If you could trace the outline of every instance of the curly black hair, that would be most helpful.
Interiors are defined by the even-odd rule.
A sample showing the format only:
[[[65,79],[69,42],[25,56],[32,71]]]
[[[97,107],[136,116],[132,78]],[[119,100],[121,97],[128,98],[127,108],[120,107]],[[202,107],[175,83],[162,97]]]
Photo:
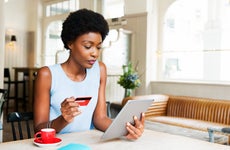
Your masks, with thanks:
[[[91,10],[85,9],[81,9],[74,12],[71,12],[64,22],[63,21],[62,27],[61,38],[66,49],[69,49],[68,45],[71,41],[72,42],[78,37],[86,33],[92,32],[96,32],[101,34],[102,40],[103,41],[107,35],[109,31],[108,23],[107,22],[102,15]]]

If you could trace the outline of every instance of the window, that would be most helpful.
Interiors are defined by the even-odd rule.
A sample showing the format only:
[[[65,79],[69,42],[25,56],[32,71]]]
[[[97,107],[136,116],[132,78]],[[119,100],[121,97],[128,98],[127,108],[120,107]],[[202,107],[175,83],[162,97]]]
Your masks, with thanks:
[[[103,6],[102,7],[102,11],[104,16],[108,21],[109,26],[110,30],[108,35],[103,43],[103,50],[101,54],[101,60],[106,64],[107,68],[107,74],[106,95],[106,99],[111,102],[115,102],[120,103],[123,98],[124,94],[124,90],[117,82],[119,78],[119,76],[123,73],[122,66],[126,64],[129,60],[131,46],[132,32],[130,31],[125,30],[122,28],[122,24],[120,21],[123,19],[120,17],[124,16],[124,0],[103,0],[102,2]]]
[[[129,58],[131,39],[131,32],[125,30],[121,28],[119,29],[114,29],[110,30],[108,35],[103,44],[104,48],[103,47],[102,58],[103,62],[106,64],[108,72],[111,73],[120,74],[124,73],[122,71],[122,66],[126,64],[128,64]]]
[[[45,64],[54,64],[56,61],[56,54],[58,50],[60,50],[59,51],[64,49],[63,46],[63,44],[60,37],[61,32],[62,28],[62,21],[60,20],[58,21],[54,21],[50,23],[47,29],[46,36],[47,37],[46,42],[46,50],[44,54],[46,55],[45,60]]]
[[[107,66],[109,74],[111,73],[114,74],[121,74],[122,72],[122,66],[128,63],[129,59],[130,46],[131,40],[131,32],[123,29],[120,20],[122,20],[120,16],[124,16],[124,0],[103,0],[103,16],[109,19],[107,19],[109,26],[110,30],[108,35],[103,43],[103,51],[101,55],[102,56],[101,58],[102,60]],[[113,22],[113,24],[111,23],[109,22]]]
[[[227,0],[187,0],[180,0],[174,2],[168,9],[164,18],[163,37],[162,50],[158,51],[160,64],[161,64],[159,71],[161,72],[160,76],[160,80],[195,80],[213,82],[219,82],[230,81],[230,73],[229,69],[230,59],[230,42],[228,41],[230,38],[230,2]]]
[[[76,0],[63,0],[63,1],[51,4],[48,4],[46,7],[46,15],[47,17],[52,16],[63,14],[70,12],[75,10],[77,5],[78,4]]]
[[[59,56],[63,53],[60,52],[64,52],[66,51],[60,37],[61,33],[63,20],[69,15],[69,12],[73,11],[78,9],[79,4],[78,0],[64,0],[57,2],[45,3],[45,18],[44,16],[45,27],[43,32],[45,33],[46,37],[44,40],[45,46],[45,50],[44,50],[42,59],[43,65],[49,65],[57,63],[57,56]],[[64,53],[65,55],[64,59],[65,57],[66,59],[66,54]]]

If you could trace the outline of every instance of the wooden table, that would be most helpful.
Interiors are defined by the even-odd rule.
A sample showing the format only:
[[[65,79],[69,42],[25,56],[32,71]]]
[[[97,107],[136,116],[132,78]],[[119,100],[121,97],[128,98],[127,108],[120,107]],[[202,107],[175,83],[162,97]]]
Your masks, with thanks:
[[[38,71],[39,68],[33,67],[13,67],[14,71],[15,69],[15,75],[14,73],[15,79],[14,77],[15,81],[19,80],[19,75],[20,73],[27,74],[28,74],[28,90],[27,88],[28,94],[28,105],[29,105],[28,109],[30,109],[27,111],[32,111],[33,99],[33,87],[34,73]]]
[[[143,136],[139,139],[135,141],[130,141],[122,139],[117,139],[109,141],[101,141],[100,138],[103,133],[97,130],[93,130],[82,132],[56,135],[62,139],[62,143],[58,146],[41,148],[33,144],[33,139],[24,140],[9,142],[7,142],[0,144],[0,149],[14,150],[19,148],[24,150],[25,149],[31,150],[52,149],[57,149],[61,147],[65,146],[71,143],[82,144],[87,145],[93,150],[108,150],[106,149],[113,150],[230,150],[229,146],[198,140],[186,137],[159,132],[154,131],[145,129]]]

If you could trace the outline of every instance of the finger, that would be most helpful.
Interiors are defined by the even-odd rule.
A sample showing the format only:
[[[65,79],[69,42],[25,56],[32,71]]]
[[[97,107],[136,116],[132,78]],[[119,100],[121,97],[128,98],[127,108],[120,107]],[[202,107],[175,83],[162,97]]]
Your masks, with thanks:
[[[79,109],[79,104],[75,102],[75,98],[73,97],[69,97],[71,98],[66,98],[61,104],[61,108],[60,108],[63,118],[68,122],[72,122],[74,117],[82,113],[81,112]]]
[[[74,112],[73,110],[71,111],[72,110],[61,109],[62,115],[64,119],[68,122],[72,122],[74,118],[75,116],[76,118],[76,116],[81,114],[81,111],[77,110],[76,111],[76,107]],[[72,107],[71,109],[73,109]]]
[[[135,130],[137,130],[137,129],[141,131],[142,132],[143,132],[144,124],[143,126],[142,121],[138,120],[138,119],[135,115],[134,118],[133,117],[135,124]]]
[[[126,136],[126,138],[131,139],[135,139],[139,138],[142,134],[142,132],[138,129],[133,126],[128,122],[126,127],[129,134]]]
[[[137,127],[130,124],[128,124],[128,126],[134,133],[140,135],[138,134],[142,134],[143,130],[143,126],[141,124]]]
[[[62,101],[61,106],[64,107],[70,103],[68,102],[74,102],[74,98],[72,97],[64,99],[64,101]]]
[[[74,99],[68,99],[64,100],[61,104],[62,109],[63,108],[70,109],[72,107],[77,107],[81,106],[77,103],[76,103]]]
[[[79,109],[79,105],[74,102],[73,103],[71,102],[67,102],[67,104],[63,105],[62,105],[60,109],[63,115],[70,115],[74,116],[78,115],[81,111]]]
[[[61,107],[65,107],[66,103],[67,105],[67,100],[66,98],[63,102],[62,100]]]
[[[144,127],[145,121],[145,113],[141,113],[141,122]]]

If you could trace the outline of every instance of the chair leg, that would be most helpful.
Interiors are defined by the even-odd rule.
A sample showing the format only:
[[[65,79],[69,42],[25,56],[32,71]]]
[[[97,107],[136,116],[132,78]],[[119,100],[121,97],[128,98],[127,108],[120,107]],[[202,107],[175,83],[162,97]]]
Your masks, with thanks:
[[[23,136],[21,124],[18,120],[18,126],[19,134],[21,141],[23,138]]]
[[[23,108],[26,112],[27,107],[26,106],[26,80],[24,80],[23,83],[23,100],[22,98],[23,104]]]
[[[8,89],[7,96],[6,109],[6,113],[8,116],[9,104],[10,98],[10,94],[11,84],[7,84],[8,87],[6,88]]]
[[[30,128],[29,121],[26,121],[26,125],[27,133],[28,138],[31,138]]]
[[[8,94],[7,94],[7,101],[6,101],[6,113],[8,115],[8,109],[9,109],[9,92],[8,92]],[[8,90],[9,91],[9,90]]]
[[[8,114],[9,104],[9,99],[7,99],[6,104],[6,114]]]
[[[23,112],[24,110],[25,112],[27,108],[26,107],[26,81],[24,81],[19,83],[15,82],[13,84],[14,86],[13,85],[14,91],[13,95],[10,91],[13,89],[11,89],[11,85],[12,83],[7,85],[8,86],[8,90],[9,91],[7,94],[6,111],[6,115],[7,114],[9,113],[10,105],[10,100],[14,101],[13,106],[13,111],[19,111],[19,100],[20,102],[22,101]],[[22,97],[20,93],[19,95],[19,90],[21,86],[22,84]]]
[[[18,90],[19,88],[18,89],[19,84],[17,83],[15,83],[15,107],[14,111],[18,111],[19,109],[19,102],[21,99],[23,110],[26,111],[26,81],[23,81],[23,83],[19,85],[22,85],[22,91],[23,89],[22,93],[22,97],[19,96]]]
[[[13,122],[11,122],[11,126],[13,135],[13,139],[14,141],[17,140],[16,135],[15,127]]]
[[[15,104],[14,111],[18,111],[18,99],[19,101],[18,96],[18,85],[19,84],[15,83]]]

